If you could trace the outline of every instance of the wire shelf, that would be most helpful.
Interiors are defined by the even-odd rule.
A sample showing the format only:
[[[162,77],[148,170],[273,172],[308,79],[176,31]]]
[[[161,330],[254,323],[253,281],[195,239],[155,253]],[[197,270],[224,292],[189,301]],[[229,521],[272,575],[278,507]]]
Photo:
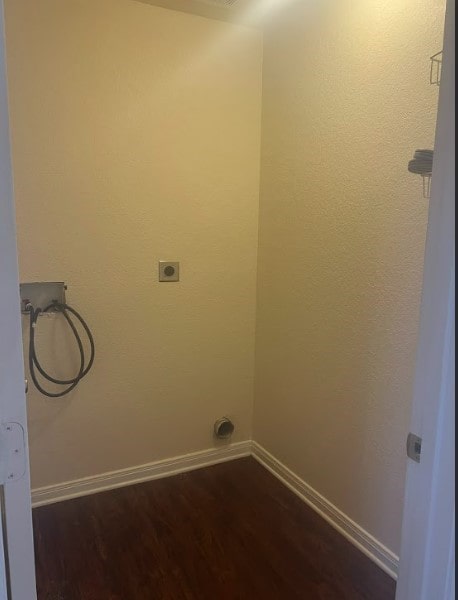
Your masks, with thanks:
[[[430,57],[430,84],[439,86],[441,81],[442,59],[443,52],[442,50]]]

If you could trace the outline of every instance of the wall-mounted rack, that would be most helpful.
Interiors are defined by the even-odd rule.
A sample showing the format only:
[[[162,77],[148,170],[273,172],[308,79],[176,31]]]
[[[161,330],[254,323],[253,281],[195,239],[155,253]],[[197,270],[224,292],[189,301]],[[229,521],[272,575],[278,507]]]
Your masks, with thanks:
[[[442,50],[430,57],[430,84],[440,86],[442,63],[442,58],[443,52]]]
[[[434,151],[430,149],[419,149],[415,151],[413,159],[408,162],[408,171],[412,173],[420,175],[422,177],[423,187],[423,198],[430,198],[433,158]]]

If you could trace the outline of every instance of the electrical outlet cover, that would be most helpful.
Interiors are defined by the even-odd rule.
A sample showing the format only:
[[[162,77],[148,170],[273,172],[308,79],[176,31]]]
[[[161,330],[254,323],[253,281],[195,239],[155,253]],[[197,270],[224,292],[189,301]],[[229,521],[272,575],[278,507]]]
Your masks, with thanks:
[[[159,261],[159,281],[162,282],[168,281],[171,282],[179,282],[179,262],[173,261]]]

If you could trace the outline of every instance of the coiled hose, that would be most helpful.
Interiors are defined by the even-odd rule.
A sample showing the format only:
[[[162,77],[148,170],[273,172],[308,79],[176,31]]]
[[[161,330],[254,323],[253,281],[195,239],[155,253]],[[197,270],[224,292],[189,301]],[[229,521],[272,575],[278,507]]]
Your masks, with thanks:
[[[35,309],[30,304],[27,308],[30,316],[29,351],[29,369],[32,380],[37,389],[46,396],[54,398],[61,397],[67,394],[76,387],[81,380],[90,370],[93,364],[95,356],[95,346],[92,334],[88,326],[79,313],[68,305],[63,303],[54,302],[43,309],[39,308]],[[78,346],[80,357],[80,365],[78,373],[76,377],[65,380],[60,380],[53,377],[46,372],[41,365],[36,354],[35,341],[35,330],[39,314],[47,312],[52,309],[62,313],[69,325],[75,337]],[[75,316],[81,324],[87,335],[90,346],[90,357],[87,366],[85,363],[85,357],[84,348],[79,333],[72,320],[69,313]],[[44,389],[39,382],[34,368],[47,380],[55,384],[69,386],[61,392],[50,392]]]

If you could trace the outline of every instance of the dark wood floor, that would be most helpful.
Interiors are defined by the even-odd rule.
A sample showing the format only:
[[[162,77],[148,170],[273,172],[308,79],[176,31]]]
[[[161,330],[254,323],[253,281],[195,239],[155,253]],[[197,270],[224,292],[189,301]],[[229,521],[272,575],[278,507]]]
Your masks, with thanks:
[[[270,474],[250,457],[192,472],[34,509],[33,513],[35,537],[38,593],[39,600],[322,600],[393,600],[395,593],[395,583]]]

